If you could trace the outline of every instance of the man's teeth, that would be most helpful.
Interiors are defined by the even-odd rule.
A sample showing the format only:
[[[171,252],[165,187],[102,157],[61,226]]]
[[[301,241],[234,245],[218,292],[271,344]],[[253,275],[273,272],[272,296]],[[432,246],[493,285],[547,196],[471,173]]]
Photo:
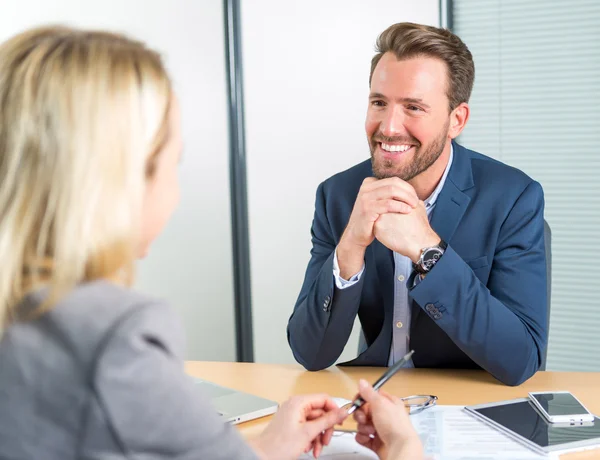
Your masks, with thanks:
[[[391,152],[404,152],[408,150],[413,146],[409,145],[392,145],[384,143],[381,144],[382,149]]]

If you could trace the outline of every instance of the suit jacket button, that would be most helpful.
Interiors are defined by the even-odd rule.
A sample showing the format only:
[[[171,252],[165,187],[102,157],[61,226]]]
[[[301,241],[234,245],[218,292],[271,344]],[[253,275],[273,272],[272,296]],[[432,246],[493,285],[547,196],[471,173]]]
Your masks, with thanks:
[[[427,311],[431,313],[432,312],[436,309],[434,305],[430,303],[428,304],[427,304],[425,308],[426,310]]]
[[[433,316],[434,319],[437,320],[441,319],[442,318],[442,314],[438,312],[436,312]]]
[[[325,312],[329,312],[331,307],[330,308],[331,297],[329,296],[324,297],[323,310]]]

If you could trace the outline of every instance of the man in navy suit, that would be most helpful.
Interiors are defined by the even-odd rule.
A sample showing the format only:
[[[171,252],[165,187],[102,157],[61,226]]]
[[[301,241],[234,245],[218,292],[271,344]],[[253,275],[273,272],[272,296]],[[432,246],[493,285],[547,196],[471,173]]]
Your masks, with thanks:
[[[474,66],[471,53],[459,38],[447,30],[407,23],[392,25],[377,39],[378,52],[372,60],[366,130],[372,158],[326,180],[318,187],[312,231],[312,250],[303,285],[288,326],[288,339],[296,360],[309,370],[325,369],[339,358],[358,314],[367,347],[350,365],[387,366],[399,360],[410,348],[416,351],[409,366],[447,368],[483,368],[506,385],[518,385],[538,371],[547,342],[547,301],[543,219],[544,200],[541,185],[520,171],[461,146],[454,141],[467,124],[470,112],[468,103],[474,80]]]

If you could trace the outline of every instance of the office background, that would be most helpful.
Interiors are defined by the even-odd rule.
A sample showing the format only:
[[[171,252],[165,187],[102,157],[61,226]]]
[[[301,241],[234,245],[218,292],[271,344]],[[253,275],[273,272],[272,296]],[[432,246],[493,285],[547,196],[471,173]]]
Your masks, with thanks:
[[[368,150],[363,127],[367,100],[369,68],[376,36],[393,22],[408,21],[453,27],[474,53],[476,72],[471,119],[461,139],[462,144],[522,169],[543,184],[546,194],[546,217],[553,231],[553,288],[548,370],[600,370],[600,343],[598,307],[600,267],[596,260],[600,205],[595,177],[600,166],[600,129],[600,4],[594,0],[452,0],[371,0],[240,0],[237,23],[226,25],[225,0],[53,0],[1,1],[0,40],[33,25],[55,23],[123,31],[141,39],[164,54],[182,104],[185,151],[180,173],[183,191],[181,206],[146,260],[139,263],[137,288],[168,299],[183,317],[187,335],[187,359],[232,361],[236,359],[236,302],[232,237],[228,95],[227,49],[231,50],[231,26],[237,31],[242,74],[245,151],[242,159],[247,181],[249,271],[244,270],[251,295],[243,305],[252,321],[252,350],[248,350],[258,362],[294,362],[286,340],[285,327],[300,288],[310,249],[310,231],[316,187],[323,179],[368,157]],[[341,359],[353,358],[357,348],[357,326]]]

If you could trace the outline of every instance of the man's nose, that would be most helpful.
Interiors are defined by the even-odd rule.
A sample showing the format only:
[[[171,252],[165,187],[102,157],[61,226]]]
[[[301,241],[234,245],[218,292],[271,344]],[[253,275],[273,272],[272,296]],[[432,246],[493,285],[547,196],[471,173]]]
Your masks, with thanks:
[[[401,107],[395,106],[397,107],[390,107],[386,112],[380,126],[380,131],[384,136],[391,137],[407,134],[404,125],[404,117],[405,115]]]

